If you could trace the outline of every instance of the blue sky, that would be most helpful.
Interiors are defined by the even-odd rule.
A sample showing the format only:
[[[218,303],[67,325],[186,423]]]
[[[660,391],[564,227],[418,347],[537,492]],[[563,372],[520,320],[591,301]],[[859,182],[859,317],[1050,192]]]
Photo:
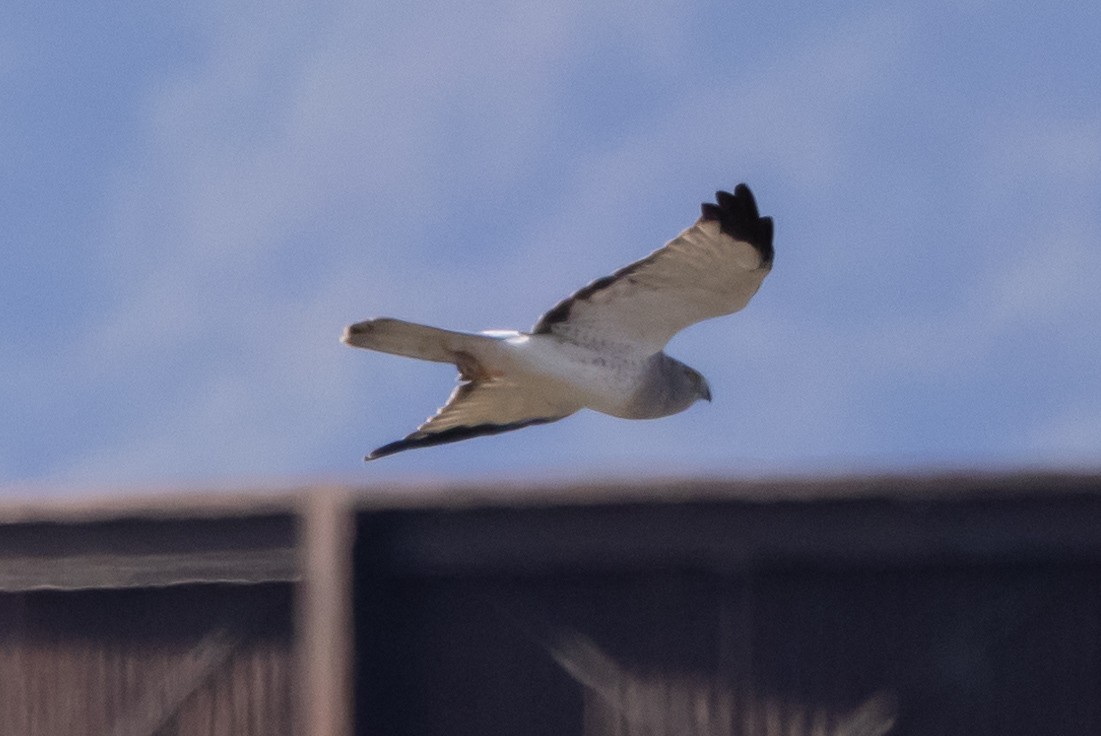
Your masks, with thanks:
[[[690,473],[745,476],[956,468],[1098,468],[1101,450],[1101,7],[1095,3],[710,3],[565,0],[554,3],[199,2],[188,3],[37,3],[0,9],[0,197],[5,245],[0,254],[0,488],[81,490],[341,480],[367,484],[413,479],[534,478]],[[565,294],[657,248],[694,220],[701,200],[745,180],[777,224],[775,269],[751,305],[738,315],[697,325],[674,339],[668,350],[708,376],[716,400],[662,421],[628,422],[586,412],[554,425],[361,463],[363,452],[404,435],[444,400],[454,382],[450,368],[350,349],[338,343],[344,324],[383,314],[457,329],[526,328]]]

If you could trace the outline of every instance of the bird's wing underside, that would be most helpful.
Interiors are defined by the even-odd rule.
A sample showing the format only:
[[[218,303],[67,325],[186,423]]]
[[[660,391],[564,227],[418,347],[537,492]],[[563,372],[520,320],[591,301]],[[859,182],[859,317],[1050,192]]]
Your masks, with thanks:
[[[577,411],[581,407],[554,396],[537,386],[524,384],[497,378],[463,381],[455,388],[445,405],[414,432],[405,438],[376,449],[367,456],[367,461],[409,449],[449,443],[484,435],[497,434],[538,424],[543,424],[559,420]]]
[[[770,217],[760,217],[753,195],[745,184],[738,184],[733,193],[717,192],[717,204],[703,203],[701,216],[696,223],[654,253],[590,284],[545,313],[533,328],[533,333],[552,333],[583,345],[608,340],[621,344],[632,344],[648,351],[660,351],[674,334],[693,323],[741,310],[757,291],[773,262],[773,223]]]

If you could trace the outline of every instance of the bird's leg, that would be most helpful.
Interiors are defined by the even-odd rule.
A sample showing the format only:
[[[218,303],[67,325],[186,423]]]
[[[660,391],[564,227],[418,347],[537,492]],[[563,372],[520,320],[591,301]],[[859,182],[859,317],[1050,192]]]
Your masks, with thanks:
[[[454,354],[454,360],[455,364],[458,369],[463,380],[470,381],[487,380],[494,377],[494,374],[486,370],[482,364],[474,356],[469,353],[457,350]]]

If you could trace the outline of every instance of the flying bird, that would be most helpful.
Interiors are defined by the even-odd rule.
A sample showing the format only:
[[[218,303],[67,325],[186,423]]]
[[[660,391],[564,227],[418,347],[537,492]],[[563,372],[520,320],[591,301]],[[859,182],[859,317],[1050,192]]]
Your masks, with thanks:
[[[716,203],[703,203],[700,219],[670,242],[648,256],[586,286],[545,313],[530,331],[456,332],[390,318],[369,319],[346,327],[341,341],[351,346],[456,365],[460,380],[444,406],[407,437],[375,449],[365,459],[371,460],[409,449],[448,443],[560,420],[584,408],[627,419],[657,418],[681,412],[700,399],[711,400],[710,386],[699,372],[662,352],[675,333],[696,322],[740,311],[757,291],[773,263],[773,219],[760,216],[753,194],[744,183],[731,192],[716,192]]]

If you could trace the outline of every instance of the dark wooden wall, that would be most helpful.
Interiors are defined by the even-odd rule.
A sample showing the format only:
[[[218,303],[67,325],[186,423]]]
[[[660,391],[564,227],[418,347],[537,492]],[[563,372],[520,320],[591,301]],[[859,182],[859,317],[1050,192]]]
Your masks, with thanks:
[[[359,734],[590,736],[613,734],[740,736],[988,734],[992,736],[1101,733],[1101,496],[1091,493],[1042,492],[1001,498],[962,487],[959,494],[891,499],[889,487],[882,497],[707,501],[386,511],[361,516],[356,552],[357,720]]]
[[[295,672],[292,659],[291,586],[286,584],[194,585],[141,589],[9,592],[0,594],[0,734],[7,736],[251,736],[293,734]]]

